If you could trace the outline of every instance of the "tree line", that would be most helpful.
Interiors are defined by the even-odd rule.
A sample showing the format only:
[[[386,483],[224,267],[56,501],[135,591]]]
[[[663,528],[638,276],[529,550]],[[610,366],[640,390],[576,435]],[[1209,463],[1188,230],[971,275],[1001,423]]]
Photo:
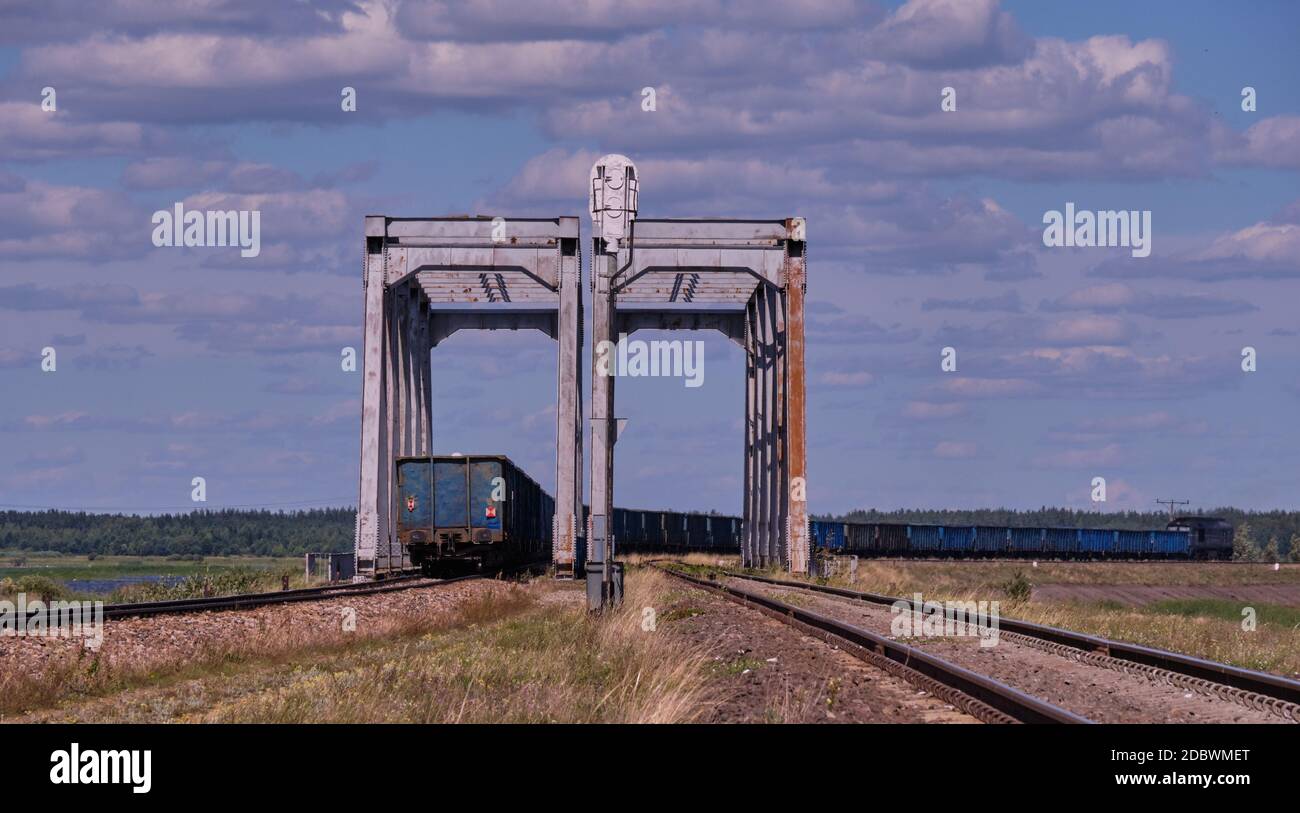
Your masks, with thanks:
[[[0,549],[43,551],[83,555],[163,555],[194,556],[235,555],[289,556],[312,552],[346,552],[352,550],[356,512],[350,507],[290,511],[224,510],[152,515],[105,514],[49,510],[36,512],[0,511]],[[1045,507],[1036,510],[990,509],[964,510],[855,510],[839,516],[818,516],[830,521],[1034,527],[1066,527],[1137,530],[1164,529],[1169,517],[1164,512],[1126,512],[1104,513]],[[1289,558],[1300,561],[1300,511],[1244,511],[1233,508],[1217,508],[1204,514],[1223,518],[1233,525],[1236,558],[1270,561]]]
[[[299,555],[308,552],[344,552],[352,550],[356,515],[354,508],[328,508],[292,511],[240,510],[232,509],[156,515],[105,514],[49,510],[36,512],[0,511],[0,548],[84,555],[168,555],[193,556],[246,555],[277,556]]]

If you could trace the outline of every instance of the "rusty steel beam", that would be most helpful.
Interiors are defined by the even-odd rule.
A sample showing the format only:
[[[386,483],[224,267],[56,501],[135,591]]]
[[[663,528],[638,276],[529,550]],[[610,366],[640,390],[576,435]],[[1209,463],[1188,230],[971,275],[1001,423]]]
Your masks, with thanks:
[[[803,286],[804,220],[643,219],[636,214],[639,185],[634,166],[623,156],[604,156],[593,169],[591,205],[595,238],[596,343],[615,339],[620,327],[629,334],[638,329],[719,329],[744,348],[746,361],[742,559],[746,565],[780,564],[798,572],[807,571],[806,453]],[[605,517],[613,508],[614,386],[593,380],[592,518]]]
[[[559,306],[555,316],[558,347],[557,370],[557,448],[556,505],[554,516],[552,560],[559,578],[574,578],[581,566],[580,540],[587,536],[583,524],[583,495],[582,342],[583,318],[578,218],[563,218],[559,256]]]
[[[387,494],[389,473],[380,450],[387,446],[387,414],[388,402],[384,390],[384,363],[386,294],[384,276],[384,255],[381,230],[378,236],[372,235],[372,218],[366,218],[367,245],[365,259],[362,364],[363,374],[359,501],[356,529],[355,548],[358,569],[365,568],[374,571],[381,552],[380,539],[384,544],[383,555],[386,560],[389,520]]]
[[[742,562],[746,568],[759,566],[755,495],[758,477],[756,456],[759,417],[757,404],[758,392],[756,307],[752,299],[746,306],[746,336],[745,340],[746,360],[744,467],[743,516],[742,525]]]
[[[788,372],[787,368],[788,348],[785,316],[788,294],[782,289],[773,299],[773,307],[777,340],[777,361],[775,365],[774,419],[778,441],[775,445],[775,480],[780,486],[773,491],[774,504],[772,508],[779,530],[785,534],[784,539],[789,539],[789,495],[790,491],[787,406],[786,399]],[[788,552],[782,544],[777,552],[786,567],[791,563]]]
[[[745,339],[745,311],[732,308],[725,309],[713,308],[691,308],[693,309],[671,310],[657,309],[645,311],[633,309],[623,309],[618,314],[618,332],[630,335],[641,329],[662,330],[717,330],[743,348]]]
[[[807,453],[805,335],[806,249],[806,227],[803,218],[792,218],[788,223],[784,288],[785,293],[786,357],[786,447],[788,451],[788,472],[786,476],[789,496],[789,515],[786,535],[789,567],[792,573],[807,573],[809,562],[809,536],[807,502]]]

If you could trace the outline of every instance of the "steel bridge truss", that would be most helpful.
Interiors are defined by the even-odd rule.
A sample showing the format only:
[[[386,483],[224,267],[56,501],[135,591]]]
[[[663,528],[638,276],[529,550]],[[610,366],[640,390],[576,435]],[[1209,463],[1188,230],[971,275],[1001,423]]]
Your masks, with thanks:
[[[410,218],[368,216],[365,220],[364,316],[361,469],[355,546],[358,578],[374,578],[412,565],[396,536],[395,458],[430,454],[432,447],[431,402],[435,387],[431,374],[431,350],[459,330],[538,329],[557,341],[557,470],[553,556],[559,574],[573,576],[582,536],[582,300],[580,282],[579,222],[577,218],[532,219],[480,217]]]
[[[743,562],[746,566],[783,565],[796,574],[808,571],[809,542],[806,491],[806,386],[804,368],[805,220],[641,219],[628,216],[620,229],[597,224],[593,244],[593,348],[640,330],[719,330],[746,351]],[[592,569],[612,560],[615,552],[608,531],[613,510],[614,446],[620,429],[614,406],[615,377],[601,374],[593,352],[591,519],[587,532]],[[598,166],[595,175],[607,175],[609,168]]]

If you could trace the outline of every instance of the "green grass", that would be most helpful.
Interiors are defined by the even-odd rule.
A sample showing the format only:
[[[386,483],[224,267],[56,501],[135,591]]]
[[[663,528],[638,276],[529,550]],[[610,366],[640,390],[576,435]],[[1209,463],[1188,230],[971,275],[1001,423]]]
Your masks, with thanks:
[[[213,583],[217,594],[260,589],[279,589],[281,575],[289,574],[292,586],[301,586],[303,579],[303,563],[300,557],[215,556],[198,559],[161,556],[97,556],[93,559],[83,556],[44,552],[36,553],[8,550],[0,552],[0,596],[23,592],[34,594],[49,594],[50,598],[68,599],[153,600],[203,594],[203,580]],[[173,588],[147,584],[133,585],[98,594],[70,589],[65,583],[74,580],[107,580],[145,576],[179,577],[185,581]]]
[[[118,722],[566,722],[689,722],[708,710],[703,688],[709,665],[702,650],[680,638],[642,629],[642,607],[662,607],[672,587],[660,573],[629,573],[626,599],[621,609],[601,615],[590,614],[574,585],[543,580],[520,586],[486,584],[456,604],[424,613],[390,616],[349,634],[328,625],[297,631],[271,626],[263,633],[188,653],[159,653],[156,663],[132,662],[100,670],[83,658],[46,663],[40,673],[23,664],[0,662],[0,714],[53,721]],[[375,691],[382,687],[383,703],[357,702]]]
[[[1140,609],[1151,613],[1177,615],[1192,618],[1212,618],[1228,621],[1239,622],[1243,621],[1242,611],[1246,606],[1255,609],[1257,622],[1292,629],[1300,628],[1300,608],[1278,605],[1245,602],[1223,599],[1206,599],[1172,599],[1151,603]]]
[[[1115,600],[1083,601],[1023,600],[1027,589],[1044,584],[1208,586],[1300,583],[1300,565],[1286,563],[1276,572],[1271,565],[1229,565],[1210,563],[1090,563],[1040,562],[1039,567],[1021,561],[903,562],[865,559],[859,562],[856,583],[848,584],[846,567],[831,582],[834,586],[895,596],[910,596],[917,591],[934,600],[1003,600],[1007,616],[1250,668],[1300,678],[1300,608],[1256,603],[1258,627],[1251,631],[1242,630],[1241,610],[1248,602],[1217,599],[1179,599],[1133,607]],[[789,574],[753,571],[789,580]]]
[[[748,671],[754,672],[768,665],[764,661],[748,656],[742,656],[727,661],[717,662],[714,666],[714,670],[718,673],[728,675],[738,675]]]
[[[57,580],[80,579],[108,579],[126,576],[153,575],[187,576],[218,569],[245,568],[277,570],[289,564],[300,570],[304,566],[302,557],[211,556],[198,560],[169,559],[165,556],[99,556],[92,560],[84,556],[9,551],[0,551],[0,578],[39,574]],[[20,567],[14,567],[13,560],[25,557],[26,563]]]
[[[678,607],[668,611],[659,616],[657,620],[658,623],[667,623],[672,621],[694,617],[703,614],[704,610],[691,606],[685,607]]]

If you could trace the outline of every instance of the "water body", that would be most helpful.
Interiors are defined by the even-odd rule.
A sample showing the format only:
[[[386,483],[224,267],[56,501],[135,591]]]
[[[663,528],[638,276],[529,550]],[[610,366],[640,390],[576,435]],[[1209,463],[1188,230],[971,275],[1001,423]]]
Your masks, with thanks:
[[[118,588],[130,585],[150,583],[174,586],[184,581],[185,577],[177,575],[160,575],[154,574],[95,579],[75,579],[65,580],[64,584],[70,589],[79,593],[100,594],[109,594]]]

